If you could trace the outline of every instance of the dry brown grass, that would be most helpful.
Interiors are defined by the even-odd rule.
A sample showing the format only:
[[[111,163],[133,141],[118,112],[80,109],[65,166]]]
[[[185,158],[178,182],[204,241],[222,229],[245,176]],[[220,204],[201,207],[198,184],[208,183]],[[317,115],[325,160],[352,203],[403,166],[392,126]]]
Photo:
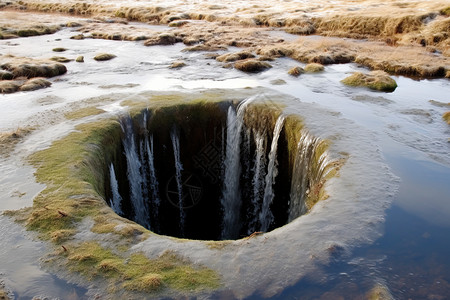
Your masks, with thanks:
[[[447,123],[448,124],[450,125],[450,111],[448,111],[444,113],[442,117],[443,117],[443,118]]]
[[[253,59],[247,59],[249,60],[245,60],[237,61],[234,65],[235,68],[241,71],[249,73],[256,73],[261,72],[272,67],[271,65],[266,62]]]
[[[240,60],[252,58],[256,57],[251,52],[245,51],[241,51],[239,52],[233,53],[229,53],[221,55],[216,58],[217,61],[222,62],[234,62]]]
[[[296,66],[294,67],[292,67],[288,72],[288,74],[292,76],[297,77],[304,73],[305,71],[302,67]]]
[[[37,60],[28,58],[20,57],[9,56],[5,55],[6,56],[0,56],[0,69],[5,70],[13,74],[13,78],[23,77],[27,78],[40,77],[45,77],[47,78],[56,76],[61,75],[68,71],[64,65],[47,60]]]
[[[310,63],[305,66],[304,71],[307,73],[316,73],[324,71],[324,66],[322,64],[316,63]]]
[[[6,81],[0,81],[0,93],[5,94],[7,94],[14,93],[18,91],[22,83],[22,81],[8,80]]]
[[[191,47],[185,51],[215,51],[232,45],[254,51],[268,59],[277,57],[288,56],[302,62],[312,62],[324,64],[357,62],[374,69],[380,69],[391,73],[422,77],[439,77],[450,76],[448,58],[450,54],[450,17],[448,1],[443,0],[425,1],[413,0],[407,2],[399,0],[385,1],[366,0],[350,1],[338,0],[331,3],[324,1],[298,4],[290,1],[262,1],[250,0],[240,4],[238,10],[232,0],[222,0],[213,6],[204,1],[180,3],[172,6],[161,0],[152,1],[152,7],[137,3],[124,5],[118,0],[89,2],[73,1],[69,3],[56,0],[54,2],[23,0],[19,6],[14,0],[6,7],[26,10],[64,13],[96,16],[99,21],[85,25],[79,30],[95,38],[126,40],[147,40],[147,45],[170,44],[180,41]],[[312,40],[305,40],[295,43],[283,43],[281,39],[268,34],[265,27],[279,28],[288,32],[304,35],[315,33],[324,36],[366,38],[383,43],[367,42],[337,39],[325,39],[319,42]],[[100,21],[109,18],[119,18],[156,24],[172,24],[174,30],[167,36],[158,36],[162,33],[120,22],[109,23]]]
[[[307,63],[319,63],[325,65],[329,64],[355,62],[375,70],[382,70],[392,74],[426,78],[439,77],[444,77],[450,71],[450,58],[427,51],[424,47],[404,46],[388,46],[380,42],[363,42],[356,40],[344,40],[336,38],[313,38],[303,37],[293,42],[272,45],[256,48],[256,54],[274,57],[280,57],[287,56],[299,61]]]

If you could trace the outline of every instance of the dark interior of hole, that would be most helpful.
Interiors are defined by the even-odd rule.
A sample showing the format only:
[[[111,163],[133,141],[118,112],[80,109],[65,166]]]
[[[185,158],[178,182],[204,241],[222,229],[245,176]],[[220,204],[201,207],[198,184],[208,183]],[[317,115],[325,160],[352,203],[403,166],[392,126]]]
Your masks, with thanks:
[[[122,118],[122,124],[127,118],[131,122],[136,150],[141,161],[142,173],[148,172],[147,162],[149,157],[140,155],[139,151],[145,148],[145,139],[153,136],[154,169],[157,176],[159,203],[157,216],[151,211],[155,209],[150,190],[151,185],[148,174],[142,185],[146,208],[150,215],[147,225],[136,219],[136,210],[132,204],[130,188],[132,179],[127,170],[128,166],[124,141],[125,135],[130,133],[123,132],[122,142],[112,162],[117,179],[118,191],[122,198],[121,207],[121,215],[142,225],[159,234],[192,239],[209,240],[221,240],[223,209],[221,203],[224,175],[224,160],[227,146],[225,142],[227,137],[227,112],[232,103],[228,102],[204,103],[180,105],[143,111],[132,117],[127,116]],[[255,132],[251,126],[266,126],[267,144],[265,156],[269,155],[275,121],[279,112],[265,110],[265,120],[246,125],[250,130],[251,138],[247,140],[250,146],[248,150],[241,153],[240,192],[242,202],[239,221],[239,234],[230,238],[236,239],[247,236],[252,233],[250,223],[255,222],[255,216],[252,216],[253,180],[256,146],[253,136]],[[274,217],[268,231],[286,224],[288,222],[292,166],[289,160],[289,147],[285,128],[279,136],[277,153],[278,173],[273,188],[274,196],[270,209]],[[174,151],[171,134],[174,129],[178,132],[180,152],[180,158],[183,168],[182,174],[184,200],[181,214],[176,195],[173,191],[177,191]],[[108,171],[105,177],[105,199],[112,199],[111,179]],[[245,130],[241,130],[241,141],[245,140]]]

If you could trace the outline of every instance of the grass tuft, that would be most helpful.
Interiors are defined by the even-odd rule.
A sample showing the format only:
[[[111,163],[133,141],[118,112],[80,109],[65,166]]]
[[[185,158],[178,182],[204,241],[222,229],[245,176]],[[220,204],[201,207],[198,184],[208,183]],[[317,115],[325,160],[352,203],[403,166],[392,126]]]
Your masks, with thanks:
[[[443,118],[447,123],[448,124],[450,125],[450,111],[448,111],[444,113],[442,117],[443,117]]]
[[[352,75],[342,80],[341,82],[349,86],[360,86],[367,87],[373,90],[388,92],[393,92],[397,87],[395,80],[391,78],[388,74],[382,71],[373,71],[368,74],[365,74],[360,72],[356,72]]]

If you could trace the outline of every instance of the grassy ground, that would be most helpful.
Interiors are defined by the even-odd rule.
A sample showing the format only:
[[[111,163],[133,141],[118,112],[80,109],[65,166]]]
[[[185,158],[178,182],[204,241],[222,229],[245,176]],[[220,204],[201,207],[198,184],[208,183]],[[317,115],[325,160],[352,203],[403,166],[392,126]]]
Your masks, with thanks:
[[[381,2],[372,0],[350,1],[330,1],[324,0],[300,4],[287,1],[255,1],[237,2],[225,0],[212,3],[205,0],[188,5],[184,2],[176,3],[161,0],[124,5],[118,0],[88,2],[74,1],[26,1],[12,1],[2,5],[10,16],[0,22],[3,27],[27,30],[36,26],[54,26],[54,22],[45,21],[41,24],[32,23],[20,14],[10,10],[59,13],[95,18],[96,22],[77,24],[83,25],[77,38],[84,37],[124,40],[145,40],[148,45],[182,42],[196,50],[210,50],[233,46],[241,47],[248,52],[259,53],[271,58],[282,56],[288,56],[303,62],[314,62],[322,64],[356,62],[375,70],[382,70],[394,74],[425,78],[450,76],[450,6],[446,0],[404,2],[399,0]],[[137,29],[127,21],[139,21],[154,24],[167,24],[175,29],[167,36],[152,29]],[[273,29],[281,30],[300,35],[322,35],[321,39],[313,39],[305,38],[288,42],[269,33]],[[62,25],[69,26],[71,22],[67,22]],[[356,40],[342,39],[351,38]]]

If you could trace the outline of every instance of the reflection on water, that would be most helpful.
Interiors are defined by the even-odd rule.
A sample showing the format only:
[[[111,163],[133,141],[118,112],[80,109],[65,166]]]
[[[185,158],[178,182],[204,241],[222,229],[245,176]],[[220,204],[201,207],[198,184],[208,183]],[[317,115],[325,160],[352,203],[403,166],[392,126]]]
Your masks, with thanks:
[[[0,216],[0,239],[1,243],[0,252],[0,276],[7,289],[13,292],[15,299],[31,299],[36,296],[44,298],[48,297],[64,299],[82,299],[86,290],[67,283],[56,278],[54,275],[43,270],[40,265],[40,259],[46,252],[46,247],[44,243],[37,240],[33,240],[29,234],[22,227],[5,216]]]

